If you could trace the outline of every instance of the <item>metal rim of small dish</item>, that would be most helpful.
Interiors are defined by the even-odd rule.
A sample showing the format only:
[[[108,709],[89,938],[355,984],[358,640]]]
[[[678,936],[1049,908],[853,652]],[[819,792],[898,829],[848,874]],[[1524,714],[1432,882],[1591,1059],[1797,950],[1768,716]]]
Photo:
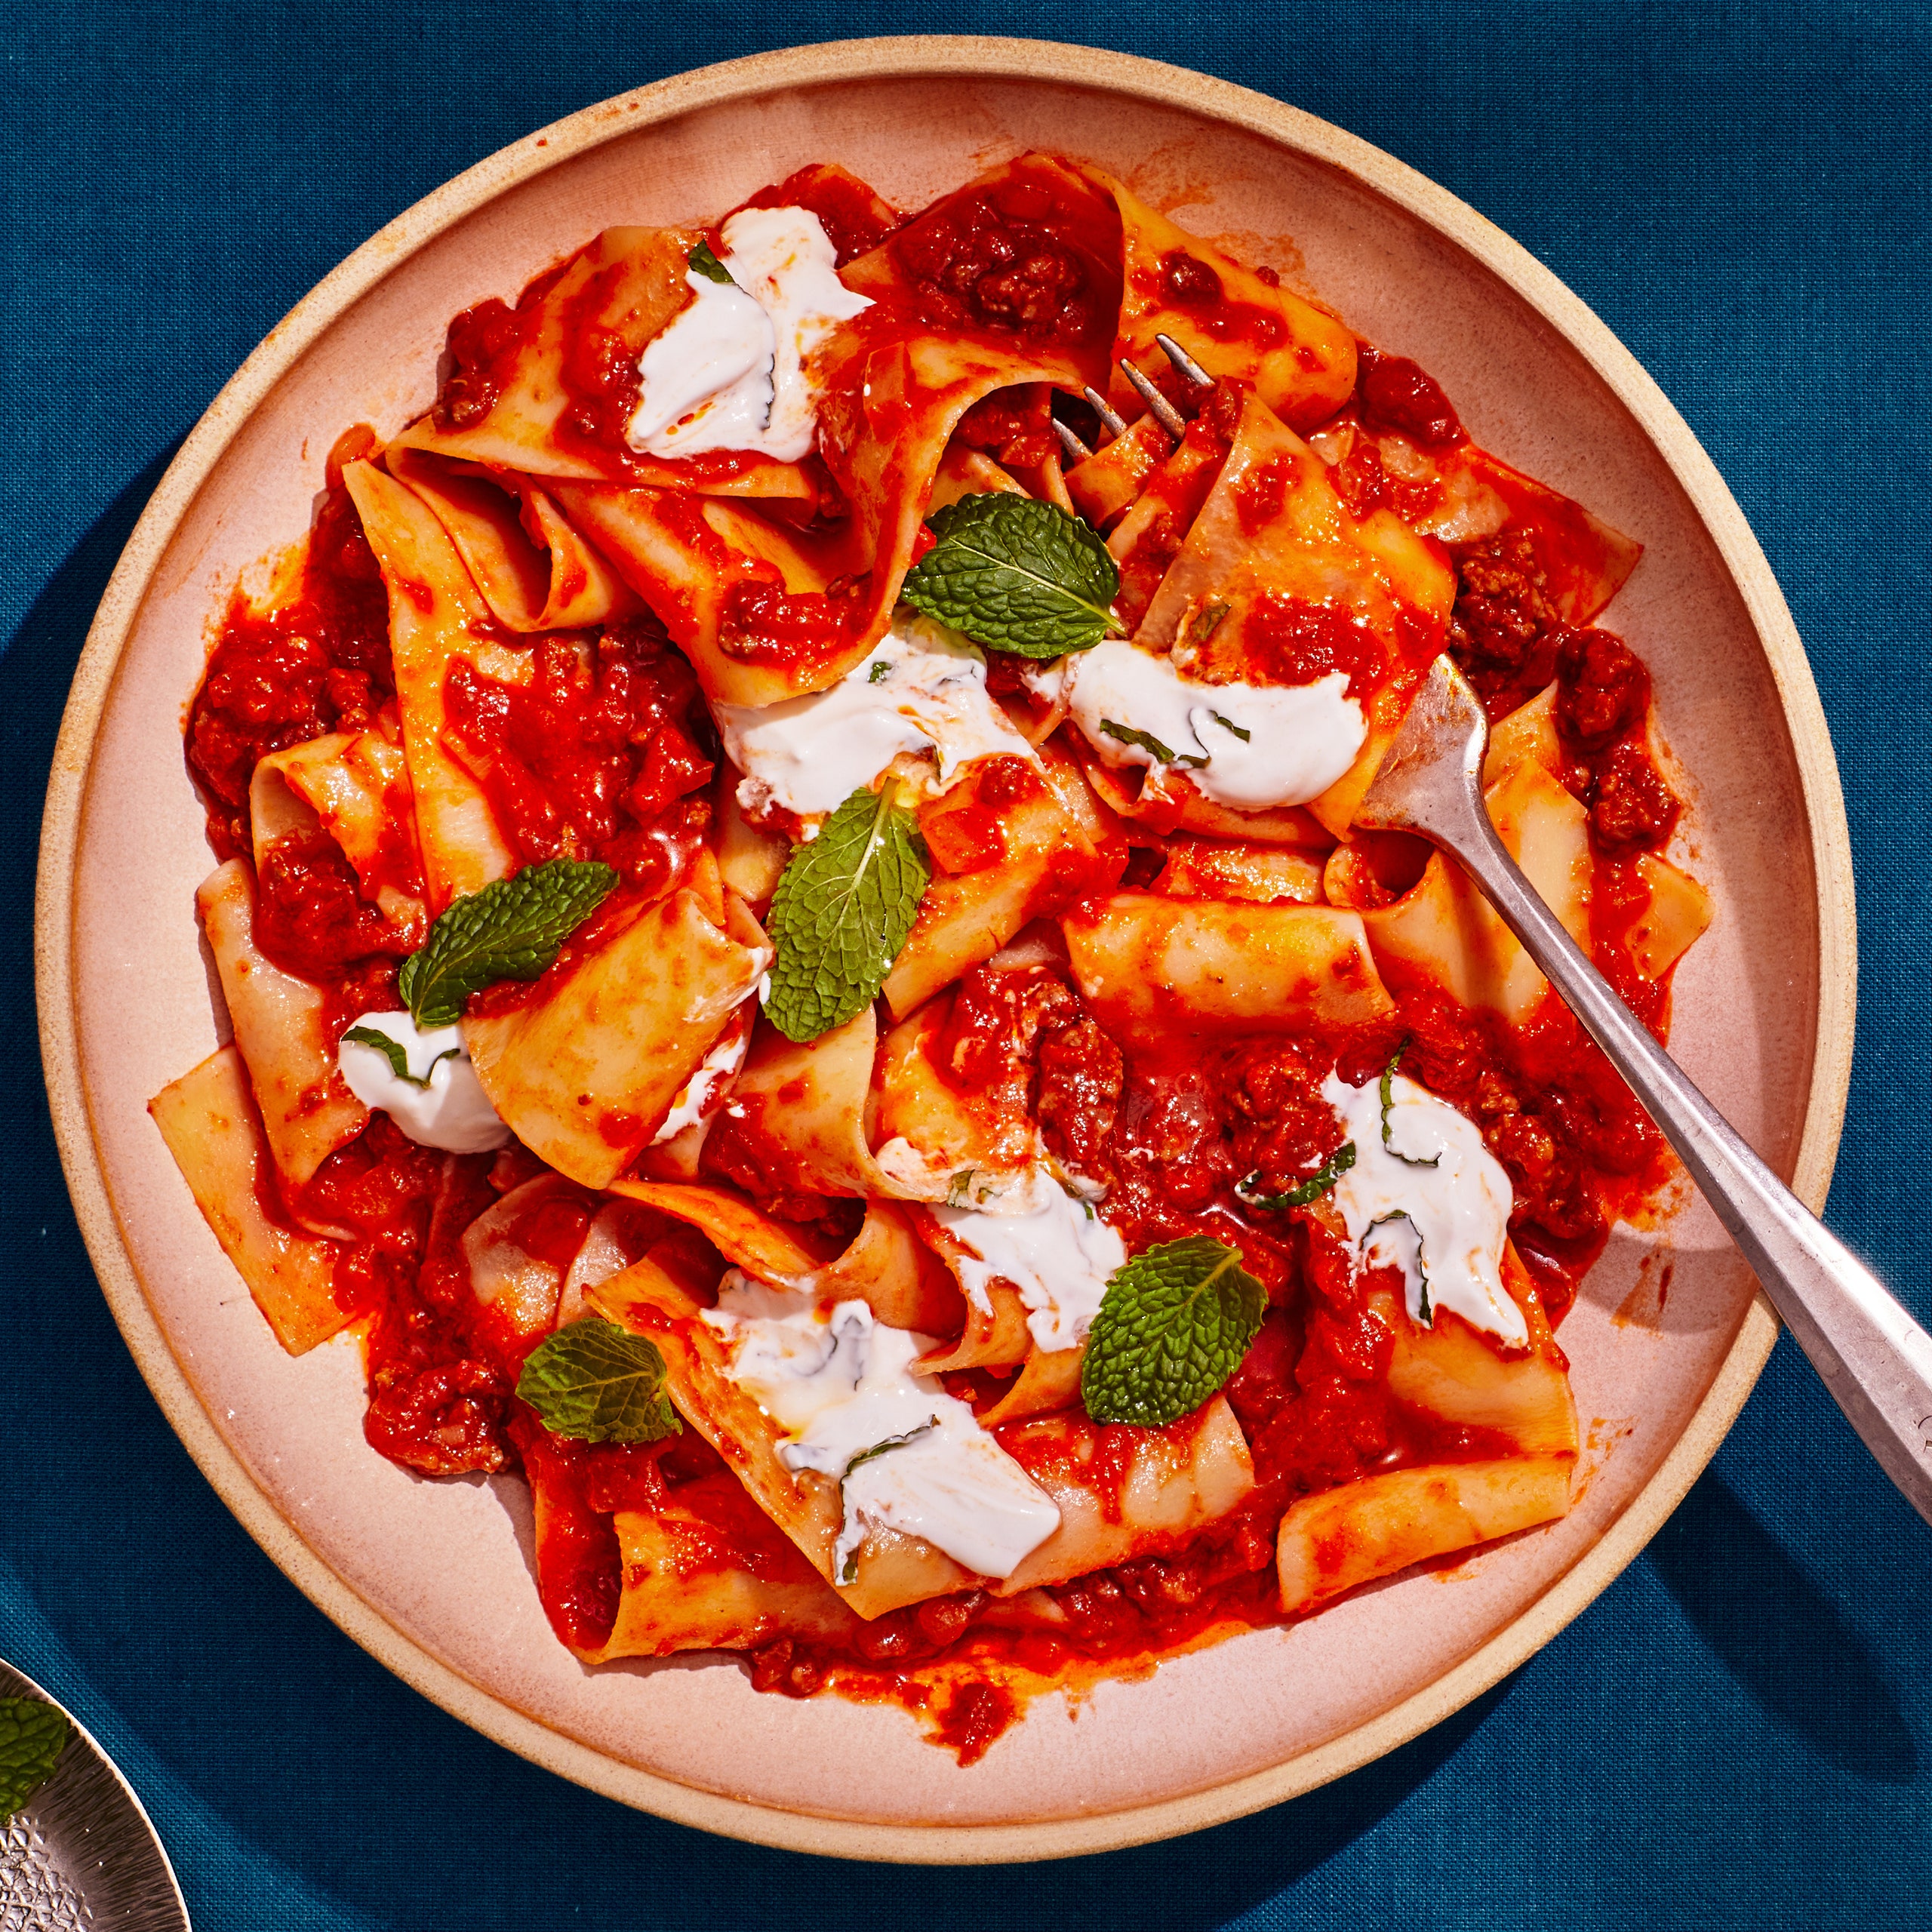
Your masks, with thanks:
[[[969,36],[904,36],[789,49],[696,70],[614,97],[530,134],[478,164],[400,215],[319,282],[242,365],[190,434],[145,508],[102,601],[77,670],[55,754],[44,823],[37,894],[35,951],[44,1061],[57,1139],[83,1236],[117,1322],[167,1418],[227,1505],[269,1555],[332,1620],[403,1680],[465,1722],[532,1761],[620,1801],[713,1833],[783,1848],[865,1860],[968,1864],[1075,1857],[1180,1835],[1275,1805],[1367,1764],[1449,1716],[1523,1663],[1584,1609],[1641,1551],[1702,1472],[1747,1398],[1777,1338],[1777,1321],[1761,1294],[1755,1297],[1711,1386],[1663,1464],[1608,1531],[1533,1604],[1454,1669],[1389,1710],[1291,1761],[1201,1791],[1102,1814],[1004,1825],[885,1824],[786,1811],[693,1787],[609,1758],[504,1703],[423,1651],[364,1602],[277,1512],[202,1411],[143,1292],[120,1232],[88,1116],[72,1004],[72,885],[91,750],[123,646],[168,540],[238,429],[315,337],[405,259],[495,196],[609,140],[727,101],[844,81],[941,75],[1044,82],[1155,101],[1257,134],[1349,175],[1470,254],[1547,320],[1618,398],[1667,463],[1712,537],[1745,603],[1775,681],[1798,769],[1816,873],[1820,929],[1820,1008],[1807,1108],[1792,1185],[1814,1211],[1823,1207],[1850,1084],[1856,996],[1855,908],[1848,832],[1835,759],[1810,669],[1782,593],[1753,534],[1709,457],[1654,380],[1590,309],[1527,252],[1453,195],[1367,143],[1294,108],[1230,83],[1134,56],[1052,42]]]
[[[37,1840],[55,1882],[73,1896],[84,1911],[45,1918],[51,1932],[64,1923],[125,1927],[127,1932],[189,1932],[189,1920],[171,1862],[146,1809],[118,1767],[85,1727],[39,1684],[0,1660],[0,1694],[51,1703],[67,1716],[72,1730],[51,1778],[32,1795],[16,1817]],[[34,1904],[42,1910],[66,1903],[57,1895]]]

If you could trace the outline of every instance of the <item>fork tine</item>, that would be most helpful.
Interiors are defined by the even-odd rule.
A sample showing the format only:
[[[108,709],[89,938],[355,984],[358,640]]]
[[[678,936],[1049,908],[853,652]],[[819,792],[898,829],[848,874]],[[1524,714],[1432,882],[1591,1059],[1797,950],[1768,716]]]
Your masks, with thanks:
[[[1067,461],[1071,464],[1077,465],[1090,459],[1093,453],[1068,425],[1055,419],[1051,420],[1051,426],[1059,440]]]
[[[1155,341],[1177,371],[1196,386],[1212,389],[1216,385],[1216,379],[1193,358],[1172,337],[1164,333],[1156,334]]]
[[[1124,357],[1118,366],[1158,424],[1177,443],[1185,435],[1186,421],[1147,376]]]
[[[1091,385],[1084,389],[1084,398],[1094,410],[1110,438],[1117,438],[1125,432],[1128,426],[1124,418],[1113,409],[1103,394]]]

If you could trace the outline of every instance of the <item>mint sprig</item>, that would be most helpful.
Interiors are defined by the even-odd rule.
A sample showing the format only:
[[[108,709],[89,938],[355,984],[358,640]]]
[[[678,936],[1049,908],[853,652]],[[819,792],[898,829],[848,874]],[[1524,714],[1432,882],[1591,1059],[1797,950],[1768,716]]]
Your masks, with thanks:
[[[903,946],[931,877],[930,857],[912,813],[897,805],[897,783],[889,778],[878,794],[860,787],[829,817],[814,841],[795,848],[774,892],[766,926],[777,950],[764,1011],[779,1031],[793,1041],[805,1044],[852,1018],[874,998]]]
[[[1130,1260],[1112,1276],[1089,1334],[1081,1376],[1081,1393],[1088,1414],[1094,1420],[1159,1427],[1197,1409],[1220,1389],[1238,1366],[1258,1332],[1267,1305],[1265,1290],[1243,1267],[1241,1253],[1211,1238],[1197,1236],[1156,1246]]]
[[[1344,1143],[1314,1175],[1284,1191],[1270,1195],[1257,1192],[1260,1176],[1252,1172],[1235,1186],[1236,1198],[1251,1208],[1271,1211],[1309,1206],[1335,1187],[1341,1177],[1355,1164],[1356,1151],[1353,1141]]]
[[[906,577],[900,592],[906,601],[986,647],[1045,660],[1094,647],[1108,635],[1122,632],[1110,608],[1118,587],[1118,570],[1101,537],[1090,525],[1049,502],[1004,491],[965,496],[932,513],[927,522],[937,540]]]
[[[409,1072],[407,1051],[401,1044],[389,1035],[375,1029],[360,1026],[346,1029],[341,1037],[343,1041],[366,1045],[381,1053],[388,1061],[394,1078],[420,1090],[429,1088],[435,1069],[445,1060],[457,1057],[461,1050],[457,1047],[447,1049],[432,1060],[428,1075],[419,1077]]]
[[[586,1317],[566,1324],[540,1344],[526,1359],[517,1383],[516,1395],[537,1411],[549,1433],[583,1441],[649,1442],[681,1432],[682,1424],[663,1389],[667,1367],[656,1344],[600,1317]]]
[[[1440,1152],[1427,1158],[1408,1155],[1392,1147],[1390,1114],[1392,1104],[1392,1080],[1409,1042],[1404,1038],[1385,1067],[1380,1081],[1380,1131],[1383,1147],[1393,1157],[1408,1165],[1432,1168],[1437,1167],[1441,1157]]]
[[[1139,728],[1124,726],[1113,720],[1103,718],[1099,727],[1102,736],[1146,750],[1158,764],[1200,769],[1211,762],[1209,756],[1177,753],[1152,734]]]
[[[0,1824],[11,1819],[53,1774],[72,1728],[64,1712],[51,1703],[35,1698],[0,1697]]]
[[[600,863],[558,859],[531,867],[455,901],[432,924],[426,944],[404,962],[398,977],[398,992],[420,1029],[456,1024],[470,995],[497,980],[535,980],[552,963],[563,943],[597,908],[618,882],[616,870]]]
[[[706,242],[701,239],[690,251],[688,256],[688,266],[690,270],[712,281],[722,285],[734,285],[734,278]]]

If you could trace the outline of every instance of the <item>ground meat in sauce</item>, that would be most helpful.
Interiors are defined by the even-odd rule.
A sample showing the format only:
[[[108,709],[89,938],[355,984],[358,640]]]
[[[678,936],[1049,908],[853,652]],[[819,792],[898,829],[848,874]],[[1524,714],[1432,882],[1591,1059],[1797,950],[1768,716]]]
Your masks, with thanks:
[[[1448,448],[1467,440],[1457,412],[1438,383],[1414,361],[1361,345],[1358,354],[1357,405],[1364,423],[1374,430],[1392,431],[1426,448]]]
[[[1459,585],[1448,632],[1449,649],[1484,701],[1492,723],[1507,715],[1554,681],[1558,688],[1554,717],[1566,763],[1562,782],[1588,807],[1592,843],[1601,857],[1617,857],[1666,846],[1682,809],[1658,768],[1647,739],[1651,684],[1647,670],[1622,640],[1607,631],[1565,626],[1551,601],[1531,536],[1520,530],[1506,530],[1497,537],[1451,548]]]
[[[1109,272],[1091,235],[1075,239],[1078,223],[1098,217],[1104,206],[1097,198],[1049,177],[1023,176],[952,195],[901,229],[887,245],[905,278],[921,320],[937,328],[985,329],[1066,345],[1084,344],[1110,332],[1118,295],[1118,269]]]
[[[526,685],[500,681],[459,660],[446,679],[447,735],[490,799],[497,821],[526,862],[565,857],[611,863],[635,887],[660,893],[689,862],[709,819],[709,806],[697,794],[715,771],[716,737],[688,663],[650,623],[540,637],[533,643],[534,677]]]
[[[270,614],[258,614],[238,594],[230,608],[188,715],[186,759],[206,805],[210,841],[223,860],[251,851],[248,793],[256,764],[267,754],[337,731],[362,729],[393,694],[386,597],[378,567],[346,491],[337,485],[325,493],[309,538],[295,595]]]

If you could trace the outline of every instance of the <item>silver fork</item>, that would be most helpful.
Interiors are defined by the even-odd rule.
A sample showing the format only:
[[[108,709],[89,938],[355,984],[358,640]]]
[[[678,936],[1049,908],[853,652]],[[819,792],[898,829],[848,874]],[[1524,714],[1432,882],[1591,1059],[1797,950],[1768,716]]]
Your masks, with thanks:
[[[1119,368],[1155,420],[1175,443],[1180,443],[1186,427],[1186,420],[1145,374],[1126,358],[1121,358]],[[1204,389],[1214,387],[1216,380],[1170,335],[1158,333],[1155,340],[1175,368],[1188,380]],[[1124,433],[1128,425],[1098,389],[1089,385],[1083,393],[1111,440]],[[1076,465],[1090,458],[1094,452],[1069,426],[1053,419],[1051,424],[1070,464]]]
[[[1498,838],[1483,804],[1480,782],[1489,730],[1482,703],[1447,655],[1439,657],[1355,819],[1360,827],[1418,833],[1451,854],[1473,880],[1660,1128],[1861,1438],[1921,1516],[1932,1523],[1932,1337],[1768,1169],[1633,1016],[1538,895]]]

